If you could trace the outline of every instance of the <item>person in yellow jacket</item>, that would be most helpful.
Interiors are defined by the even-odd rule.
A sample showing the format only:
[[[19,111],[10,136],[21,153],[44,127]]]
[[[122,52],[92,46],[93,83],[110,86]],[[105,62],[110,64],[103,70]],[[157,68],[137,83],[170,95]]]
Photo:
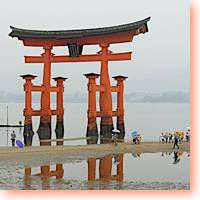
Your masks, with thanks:
[[[184,139],[184,132],[180,131],[176,131],[176,133],[175,133],[179,138],[179,142],[182,142]]]
[[[142,140],[141,134],[138,134],[137,138],[138,144],[140,144]]]

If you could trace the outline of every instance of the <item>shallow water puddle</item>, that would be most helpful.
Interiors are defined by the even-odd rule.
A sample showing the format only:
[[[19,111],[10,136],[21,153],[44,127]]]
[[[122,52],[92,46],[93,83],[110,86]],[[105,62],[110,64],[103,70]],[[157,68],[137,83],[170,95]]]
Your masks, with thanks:
[[[172,153],[166,152],[168,153],[140,154],[123,154],[109,155],[98,158],[90,158],[86,160],[70,160],[65,163],[60,163],[51,166],[47,165],[35,167],[26,166],[26,173],[23,165],[17,162],[0,162],[0,189],[67,189],[119,189],[128,190],[149,189],[166,189],[170,190],[179,189],[189,190],[190,163],[189,154],[185,152]]]

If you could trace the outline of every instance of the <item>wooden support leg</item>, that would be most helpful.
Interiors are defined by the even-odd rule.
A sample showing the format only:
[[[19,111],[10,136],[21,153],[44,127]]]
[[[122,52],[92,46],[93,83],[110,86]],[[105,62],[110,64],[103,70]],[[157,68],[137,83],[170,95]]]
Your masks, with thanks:
[[[57,93],[57,101],[56,99],[57,107],[57,113],[58,111],[57,117],[56,128],[55,130],[56,134],[56,138],[59,139],[63,139],[64,135],[64,124],[63,120],[64,112],[64,101],[63,96],[64,90],[64,86],[63,84],[66,79],[67,78],[61,77],[55,77],[57,78],[53,78],[57,83],[58,92]],[[58,140],[57,145],[63,145],[63,141],[59,141]]]
[[[96,144],[98,140],[98,131],[96,119],[96,80],[99,76],[98,74],[90,73],[89,74],[85,74],[86,78],[90,79],[89,80],[88,83],[88,119],[87,130],[86,137],[90,137],[90,139],[87,139],[87,144]]]
[[[102,59],[101,62],[101,71],[100,82],[100,86],[104,88],[104,91],[101,91],[100,94],[100,111],[105,114],[102,116],[100,124],[100,133],[102,140],[101,142],[103,143],[104,142],[103,138],[108,139],[112,137],[113,124],[112,115],[112,98],[110,81],[108,67],[108,61],[107,56],[109,55],[108,44],[101,44],[101,49],[102,49],[100,53]]]
[[[124,79],[125,81],[127,77],[123,76],[114,76],[116,77],[112,77],[117,81],[118,92],[117,93],[117,128],[120,132],[120,134],[118,136],[119,139],[124,139],[125,135],[125,131],[124,118]]]
[[[25,104],[24,117],[25,115],[24,129],[23,134],[24,138],[24,142],[25,146],[31,146],[32,144],[32,140],[34,133],[32,127],[32,81],[36,76],[28,74],[27,75],[23,75],[21,76],[24,80],[25,78],[25,83],[24,87],[25,93]]]
[[[51,139],[51,133],[52,135],[51,126],[51,117],[50,98],[51,79],[51,62],[50,58],[52,53],[51,52],[52,47],[50,46],[44,46],[44,51],[43,56],[44,60],[43,79],[43,85],[44,89],[42,93],[41,94],[41,109],[42,113],[40,119],[40,123],[39,128],[37,132],[40,140],[47,139]],[[42,142],[39,144],[44,145],[51,145],[51,142],[45,143]]]

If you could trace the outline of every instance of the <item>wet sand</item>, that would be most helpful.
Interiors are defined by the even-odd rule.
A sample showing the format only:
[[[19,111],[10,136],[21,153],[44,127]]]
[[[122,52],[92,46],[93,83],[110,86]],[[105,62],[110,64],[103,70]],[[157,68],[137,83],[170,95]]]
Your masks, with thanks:
[[[174,151],[172,143],[166,143],[162,144],[158,142],[144,142],[140,144],[124,143],[118,143],[116,147],[113,143],[105,144],[98,144],[86,145],[68,146],[70,145],[62,146],[39,146],[20,148],[14,147],[16,148],[8,147],[0,147],[0,159],[3,160],[13,160],[11,159],[18,160],[25,160],[30,159],[35,161],[40,159],[48,161],[52,161],[55,159],[64,161],[68,158],[86,159],[90,157],[98,157],[106,155],[112,153],[112,154],[123,153],[150,153],[165,152],[169,152]],[[180,151],[190,152],[190,143],[182,142],[184,143],[179,144],[180,148]]]

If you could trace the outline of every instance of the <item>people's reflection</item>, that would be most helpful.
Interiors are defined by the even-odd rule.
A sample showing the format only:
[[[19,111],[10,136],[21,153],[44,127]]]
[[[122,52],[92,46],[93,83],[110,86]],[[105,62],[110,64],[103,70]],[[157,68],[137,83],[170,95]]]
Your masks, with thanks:
[[[135,158],[139,158],[141,155],[141,153],[137,152],[139,153],[132,153],[132,156]]]
[[[171,155],[173,153],[173,160],[174,158],[173,164],[176,164],[180,162],[180,158],[183,154],[183,152],[179,151],[173,151],[175,152],[171,151],[173,152],[165,152],[166,153],[162,152],[161,156],[164,156],[166,154],[167,155]]]
[[[173,156],[174,160],[173,164],[176,164],[180,162],[180,158],[183,154],[183,152],[179,151],[174,151],[174,158]]]

